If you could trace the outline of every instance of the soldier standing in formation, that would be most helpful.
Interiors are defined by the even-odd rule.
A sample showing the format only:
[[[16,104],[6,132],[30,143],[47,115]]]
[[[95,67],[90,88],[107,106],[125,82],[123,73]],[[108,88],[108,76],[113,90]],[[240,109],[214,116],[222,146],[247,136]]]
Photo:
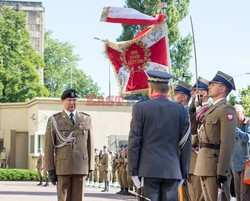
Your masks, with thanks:
[[[9,155],[8,154],[6,151],[6,149],[4,146],[3,149],[0,155],[1,168],[7,168]]]
[[[236,120],[236,114],[235,110],[231,105],[227,103],[226,98],[232,89],[235,89],[235,85],[232,77],[220,71],[218,71],[215,77],[210,82],[208,89],[209,97],[213,98],[213,105],[209,108],[205,114],[202,126],[199,130],[199,149],[194,174],[201,177],[200,180],[205,201],[216,201],[218,194],[218,188],[223,190],[222,200],[226,201],[230,201],[230,187],[231,175],[230,164],[235,142]]]
[[[128,145],[128,166],[129,172],[136,187],[140,188],[142,184],[138,178],[144,177],[144,196],[154,201],[162,201],[171,200],[168,196],[169,191],[177,191],[178,184],[180,179],[187,179],[189,172],[191,153],[191,136],[189,130],[190,127],[188,111],[181,105],[168,100],[167,95],[169,89],[168,82],[172,77],[172,76],[166,73],[158,71],[147,71],[149,88],[148,93],[150,100],[142,101],[137,103],[133,106]]]
[[[39,184],[37,184],[38,186],[42,185],[43,177],[43,172],[45,160],[44,159],[43,149],[41,148],[39,148],[39,155],[37,161],[36,167],[38,172],[39,182]],[[48,186],[49,185],[48,176],[48,172],[44,170],[44,171],[46,178],[46,184],[45,182],[44,186]]]
[[[95,184],[96,187],[98,187],[99,183],[99,165],[100,161],[99,156],[98,149],[95,149],[95,162],[93,176],[93,180]]]
[[[204,197],[203,197],[200,179],[200,177],[193,174],[196,162],[198,152],[199,144],[198,133],[197,129],[199,129],[202,123],[202,121],[204,117],[205,112],[207,111],[209,107],[208,100],[208,89],[209,81],[201,77],[199,77],[197,81],[197,85],[198,91],[196,92],[196,84],[192,87],[192,90],[195,90],[195,93],[194,93],[192,98],[193,100],[190,107],[190,115],[192,127],[192,152],[190,168],[190,173],[189,178],[187,182],[188,191],[190,198],[191,201],[204,201]]]
[[[85,113],[76,111],[76,107],[78,95],[75,89],[69,89],[64,91],[61,97],[62,103],[64,107],[63,111],[56,114],[49,118],[45,135],[45,168],[49,173],[50,181],[55,185],[57,182],[57,191],[58,201],[81,201],[83,196],[83,192],[85,180],[90,171],[94,171],[94,152],[91,119],[89,115]]]
[[[117,172],[118,180],[120,187],[120,191],[115,194],[123,194],[124,192],[124,185],[122,176],[123,166],[124,161],[122,157],[122,153],[124,152],[124,145],[121,145],[119,151],[118,156],[116,160],[117,168]]]
[[[108,192],[109,190],[110,175],[111,169],[111,157],[108,151],[107,146],[103,146],[103,150],[101,160],[100,159],[101,167],[100,167],[102,170],[102,176],[104,184],[105,185],[104,190],[101,191],[104,192]]]

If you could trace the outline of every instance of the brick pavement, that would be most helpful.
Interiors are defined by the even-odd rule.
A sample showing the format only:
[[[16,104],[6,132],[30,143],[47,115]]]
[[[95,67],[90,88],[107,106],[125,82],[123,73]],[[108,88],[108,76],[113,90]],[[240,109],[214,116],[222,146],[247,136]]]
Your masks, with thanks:
[[[47,187],[37,186],[35,185],[39,182],[21,182],[5,181],[7,182],[1,181],[0,184],[0,200],[3,201],[55,201],[57,200],[56,195],[56,187],[52,185],[51,185]],[[120,190],[117,188],[111,188],[109,192],[99,192],[103,189],[99,188],[87,187],[85,189],[85,196],[84,201],[114,201],[112,200],[121,201],[136,201],[135,197],[131,196],[125,196],[117,195],[114,193]]]

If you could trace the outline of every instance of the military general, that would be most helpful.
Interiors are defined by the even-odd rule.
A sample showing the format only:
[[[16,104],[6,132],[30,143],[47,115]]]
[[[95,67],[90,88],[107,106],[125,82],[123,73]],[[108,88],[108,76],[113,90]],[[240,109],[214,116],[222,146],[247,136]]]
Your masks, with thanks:
[[[231,176],[230,164],[234,148],[236,127],[236,114],[235,109],[225,100],[231,90],[235,89],[235,85],[232,77],[220,71],[218,71],[215,77],[209,82],[208,93],[213,100],[213,105],[208,109],[204,115],[203,122],[199,130],[199,150],[194,171],[194,175],[200,176],[201,185],[205,201],[216,201],[218,194],[218,188],[223,189],[222,200],[225,201],[230,201],[230,195],[229,191]]]
[[[141,188],[142,184],[139,179],[144,177],[144,196],[154,201],[164,201],[168,200],[168,191],[177,191],[179,180],[188,178],[191,153],[191,137],[189,127],[190,127],[188,111],[180,104],[173,102],[168,99],[167,94],[169,89],[168,82],[172,77],[170,74],[158,71],[151,71],[147,71],[149,88],[148,93],[150,100],[140,101],[133,106],[128,145],[128,169],[134,183],[137,188]]]
[[[85,113],[76,111],[76,107],[78,95],[76,89],[69,89],[64,91],[61,97],[62,103],[64,107],[63,111],[53,115],[49,118],[45,135],[45,168],[49,173],[50,181],[55,185],[57,182],[57,191],[58,201],[82,201],[85,178],[89,173],[89,172],[94,170],[94,155],[93,138],[91,121],[91,117]]]

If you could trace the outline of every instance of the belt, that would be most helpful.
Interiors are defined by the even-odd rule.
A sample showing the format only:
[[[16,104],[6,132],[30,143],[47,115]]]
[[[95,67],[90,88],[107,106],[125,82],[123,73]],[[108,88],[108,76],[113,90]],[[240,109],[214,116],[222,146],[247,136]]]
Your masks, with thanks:
[[[220,149],[220,144],[218,144],[206,143],[200,142],[199,147],[202,148],[216,149]]]

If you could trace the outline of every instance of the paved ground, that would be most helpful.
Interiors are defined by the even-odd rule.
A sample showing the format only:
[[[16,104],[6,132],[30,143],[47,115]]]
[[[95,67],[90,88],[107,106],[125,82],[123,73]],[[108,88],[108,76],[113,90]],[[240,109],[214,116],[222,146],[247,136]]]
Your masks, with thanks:
[[[5,182],[1,181],[0,184],[0,201],[57,201],[56,194],[56,187],[52,185],[48,186],[49,187],[36,186],[37,182],[8,182],[10,181]],[[112,200],[121,201],[136,201],[135,197],[131,196],[125,196],[117,195],[114,193],[120,190],[117,188],[111,187],[109,192],[99,192],[103,189],[91,187],[86,187],[85,190],[85,196],[84,201],[114,201]],[[235,201],[234,197],[231,201]]]
[[[11,182],[7,181],[9,182],[0,182],[0,200],[3,201],[55,201],[57,200],[56,195],[56,187],[51,185],[47,187],[37,186],[36,187],[37,182]],[[114,193],[120,190],[117,188],[111,188],[109,192],[99,192],[103,189],[99,188],[87,187],[85,189],[85,197],[84,201],[114,201],[112,200],[121,201],[136,201],[135,197],[131,196],[125,196],[117,195]]]

